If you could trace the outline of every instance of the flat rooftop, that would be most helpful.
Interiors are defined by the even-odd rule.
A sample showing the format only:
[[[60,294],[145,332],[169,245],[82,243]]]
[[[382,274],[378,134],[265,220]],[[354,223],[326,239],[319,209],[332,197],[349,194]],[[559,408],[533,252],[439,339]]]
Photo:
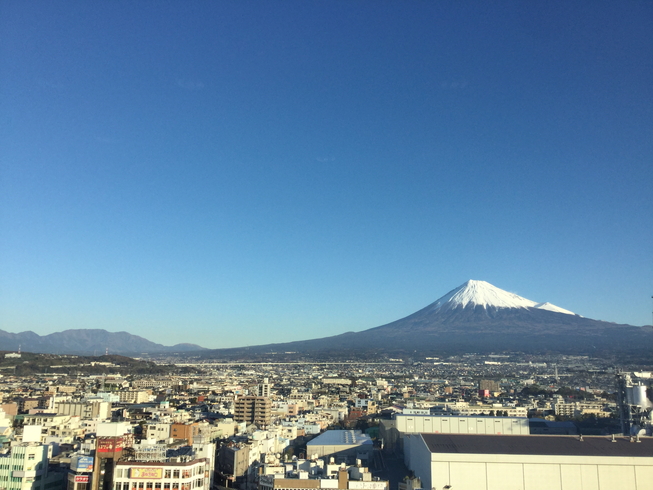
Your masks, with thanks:
[[[345,446],[362,445],[373,445],[373,442],[369,436],[358,430],[328,430],[307,443],[307,447],[312,445],[316,446],[321,445],[330,446],[347,445]]]
[[[640,437],[640,442],[630,442],[630,437],[620,436],[615,436],[615,443],[610,436],[583,436],[582,442],[578,436],[529,435],[487,435],[465,434],[430,434],[422,433],[421,435],[431,453],[503,454],[575,456],[606,456],[653,457],[653,438]]]

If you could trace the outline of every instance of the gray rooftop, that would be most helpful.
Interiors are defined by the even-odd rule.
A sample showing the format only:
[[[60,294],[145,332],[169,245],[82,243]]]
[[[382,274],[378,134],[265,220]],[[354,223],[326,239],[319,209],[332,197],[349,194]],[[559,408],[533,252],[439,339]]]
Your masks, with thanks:
[[[355,445],[372,445],[373,443],[369,436],[358,430],[327,430],[327,431],[318,436],[307,443],[307,446],[314,445],[323,445],[327,446],[344,445],[350,446]]]
[[[581,441],[578,436],[524,435],[486,435],[464,434],[429,434],[423,433],[421,435],[427,446],[432,453],[503,454],[576,456],[616,456],[639,457],[653,457],[653,438],[640,438],[640,442],[630,442],[630,438],[623,436],[616,436],[613,443],[610,436],[584,436]]]

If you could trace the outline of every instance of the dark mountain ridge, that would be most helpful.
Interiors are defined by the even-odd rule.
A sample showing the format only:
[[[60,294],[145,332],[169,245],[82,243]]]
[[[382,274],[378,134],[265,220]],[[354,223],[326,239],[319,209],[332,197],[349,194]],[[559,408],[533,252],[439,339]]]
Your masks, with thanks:
[[[204,348],[197,345],[185,343],[168,346],[152,342],[142,337],[125,332],[111,332],[101,329],[71,329],[42,336],[30,331],[11,333],[0,329],[0,350],[16,351],[20,348],[25,351],[38,353],[61,354],[102,354],[108,349],[110,354],[126,354],[135,355],[143,353],[177,353],[203,350]]]
[[[14,334],[0,330],[0,350],[17,350],[20,344],[25,351],[61,354],[79,354],[102,353],[108,348],[109,352],[129,355],[175,353],[192,353],[206,359],[233,358],[250,358],[288,353],[313,357],[360,357],[399,356],[417,354],[442,354],[508,352],[520,352],[600,355],[602,353],[630,353],[653,357],[653,328],[611,323],[587,318],[548,303],[538,303],[502,290],[482,281],[469,281],[426,307],[404,318],[370,329],[315,339],[228,349],[206,349],[193,344],[180,344],[168,347],[125,332],[110,333],[105,330],[71,330],[40,336],[31,331]]]

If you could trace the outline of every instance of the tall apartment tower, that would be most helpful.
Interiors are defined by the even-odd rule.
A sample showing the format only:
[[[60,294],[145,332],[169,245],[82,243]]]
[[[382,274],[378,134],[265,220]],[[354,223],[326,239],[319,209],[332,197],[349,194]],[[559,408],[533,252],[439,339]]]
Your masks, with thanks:
[[[269,378],[265,377],[263,383],[258,385],[257,388],[257,395],[260,397],[269,397],[270,395],[270,389]]]
[[[261,428],[268,426],[271,421],[271,402],[269,398],[262,396],[256,396],[250,395],[238,398],[235,402],[235,409],[234,420],[237,422],[245,422],[248,424],[254,424]]]

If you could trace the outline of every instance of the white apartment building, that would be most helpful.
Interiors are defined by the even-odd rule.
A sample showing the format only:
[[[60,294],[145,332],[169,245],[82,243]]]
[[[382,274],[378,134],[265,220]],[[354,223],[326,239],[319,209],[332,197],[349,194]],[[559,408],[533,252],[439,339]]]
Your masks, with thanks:
[[[35,442],[24,442],[12,446],[9,454],[0,456],[0,488],[8,490],[62,490],[64,483],[64,473],[49,473],[48,459],[52,447]]]
[[[77,437],[83,437],[85,430],[82,426],[80,417],[76,416],[47,414],[31,414],[24,417],[24,432],[29,427],[38,427],[40,431],[40,443],[52,442],[65,443],[72,443]]]
[[[355,407],[357,408],[366,410],[370,414],[377,412],[377,404],[375,400],[369,399],[355,398]]]
[[[168,387],[173,386],[174,382],[168,379],[155,379],[149,378],[147,379],[141,379],[135,380],[131,382],[131,387],[135,389],[152,388],[160,389]]]
[[[93,402],[55,402],[55,412],[60,415],[80,416],[83,419],[91,419],[96,418],[103,419],[107,419],[111,417],[111,404],[105,401],[95,401]]]
[[[603,404],[599,403],[575,402],[566,403],[562,401],[559,401],[552,404],[555,415],[570,417],[577,417],[583,415],[589,415],[606,416],[607,414],[604,410]]]
[[[257,396],[266,397],[270,397],[271,391],[271,386],[268,378],[264,378],[264,379],[263,383],[259,384],[257,387],[256,394]]]
[[[145,426],[145,432],[146,439],[150,440],[161,441],[168,440],[170,437],[171,423],[160,423],[150,423]]]
[[[136,404],[145,403],[150,400],[151,393],[148,391],[128,390],[130,391],[122,391],[118,392],[119,398],[119,403],[129,403]]]

